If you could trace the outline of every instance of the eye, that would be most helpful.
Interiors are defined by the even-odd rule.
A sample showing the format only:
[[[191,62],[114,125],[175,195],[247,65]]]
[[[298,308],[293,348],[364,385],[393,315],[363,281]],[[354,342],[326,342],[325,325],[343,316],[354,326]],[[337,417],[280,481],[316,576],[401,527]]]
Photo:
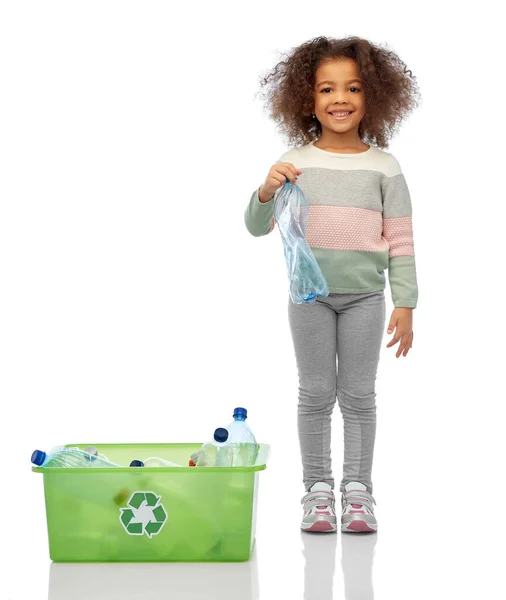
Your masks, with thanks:
[[[348,89],[353,89],[357,90],[358,93],[360,90],[361,89],[354,86]],[[323,88],[321,91],[322,93],[326,91],[324,90],[329,90],[332,88],[326,87],[328,88]]]

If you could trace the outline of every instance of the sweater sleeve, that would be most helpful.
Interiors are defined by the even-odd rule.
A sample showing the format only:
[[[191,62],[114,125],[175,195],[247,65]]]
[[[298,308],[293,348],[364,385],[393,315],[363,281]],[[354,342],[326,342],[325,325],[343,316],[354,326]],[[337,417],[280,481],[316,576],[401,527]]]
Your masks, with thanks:
[[[276,192],[272,199],[265,203],[260,202],[259,195],[260,186],[253,193],[244,214],[244,219],[246,227],[251,235],[257,237],[266,235],[274,229],[276,221],[274,215],[274,206],[280,187]]]
[[[390,155],[393,160],[392,170],[382,178],[383,226],[382,235],[389,245],[388,268],[388,274],[392,300],[395,307],[405,307],[416,308],[418,297],[412,221],[412,208],[409,190],[399,163],[396,158]]]
[[[273,231],[276,223],[274,212],[275,201],[283,186],[279,187],[271,200],[265,203],[260,202],[259,197],[259,192],[261,185],[253,193],[244,214],[244,220],[246,227],[250,234],[256,237],[266,235]],[[284,153],[276,163],[287,162],[290,151]]]

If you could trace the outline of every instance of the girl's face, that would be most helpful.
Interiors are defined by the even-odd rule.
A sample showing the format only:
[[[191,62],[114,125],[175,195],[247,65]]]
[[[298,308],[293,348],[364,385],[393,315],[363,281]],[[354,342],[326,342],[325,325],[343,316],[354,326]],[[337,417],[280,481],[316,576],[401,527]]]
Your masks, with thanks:
[[[314,112],[322,127],[322,135],[329,139],[334,138],[338,135],[341,140],[344,134],[347,141],[353,141],[358,135],[358,126],[365,113],[365,95],[356,62],[352,59],[346,57],[327,61],[318,67],[315,78]],[[347,117],[339,119],[334,118],[330,112],[342,112],[353,111]]]

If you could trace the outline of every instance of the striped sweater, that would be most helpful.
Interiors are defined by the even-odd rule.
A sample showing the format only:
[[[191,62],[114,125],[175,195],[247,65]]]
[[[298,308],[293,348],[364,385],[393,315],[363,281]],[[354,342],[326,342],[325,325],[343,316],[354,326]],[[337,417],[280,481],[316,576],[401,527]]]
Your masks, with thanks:
[[[418,297],[412,225],[412,209],[409,191],[399,163],[393,155],[373,146],[364,152],[352,154],[336,153],[320,149],[312,143],[286,151],[277,162],[289,162],[302,171],[297,180],[297,184],[303,192],[309,204],[309,217],[305,238],[328,283],[330,293],[365,293],[384,289],[386,285],[384,272],[387,268],[392,300],[394,307],[416,307]],[[264,236],[275,228],[274,204],[281,187],[276,192],[274,198],[264,204],[259,201],[259,188],[254,191],[244,214],[245,225],[252,236]]]

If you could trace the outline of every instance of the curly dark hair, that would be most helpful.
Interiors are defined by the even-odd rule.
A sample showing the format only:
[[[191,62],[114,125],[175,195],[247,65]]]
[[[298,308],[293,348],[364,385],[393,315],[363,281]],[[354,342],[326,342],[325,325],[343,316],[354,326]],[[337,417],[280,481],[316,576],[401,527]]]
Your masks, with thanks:
[[[416,78],[395,52],[357,36],[351,36],[339,39],[320,36],[304,43],[286,53],[281,53],[288,58],[281,61],[261,79],[261,85],[264,89],[265,105],[271,118],[277,123],[281,133],[295,146],[307,144],[318,139],[322,131],[321,123],[311,116],[314,99],[315,76],[317,68],[324,62],[343,57],[355,59],[363,84],[365,103],[365,114],[359,125],[358,133],[362,141],[383,148],[388,147],[388,143],[402,121],[418,104],[417,99],[421,98]]]

